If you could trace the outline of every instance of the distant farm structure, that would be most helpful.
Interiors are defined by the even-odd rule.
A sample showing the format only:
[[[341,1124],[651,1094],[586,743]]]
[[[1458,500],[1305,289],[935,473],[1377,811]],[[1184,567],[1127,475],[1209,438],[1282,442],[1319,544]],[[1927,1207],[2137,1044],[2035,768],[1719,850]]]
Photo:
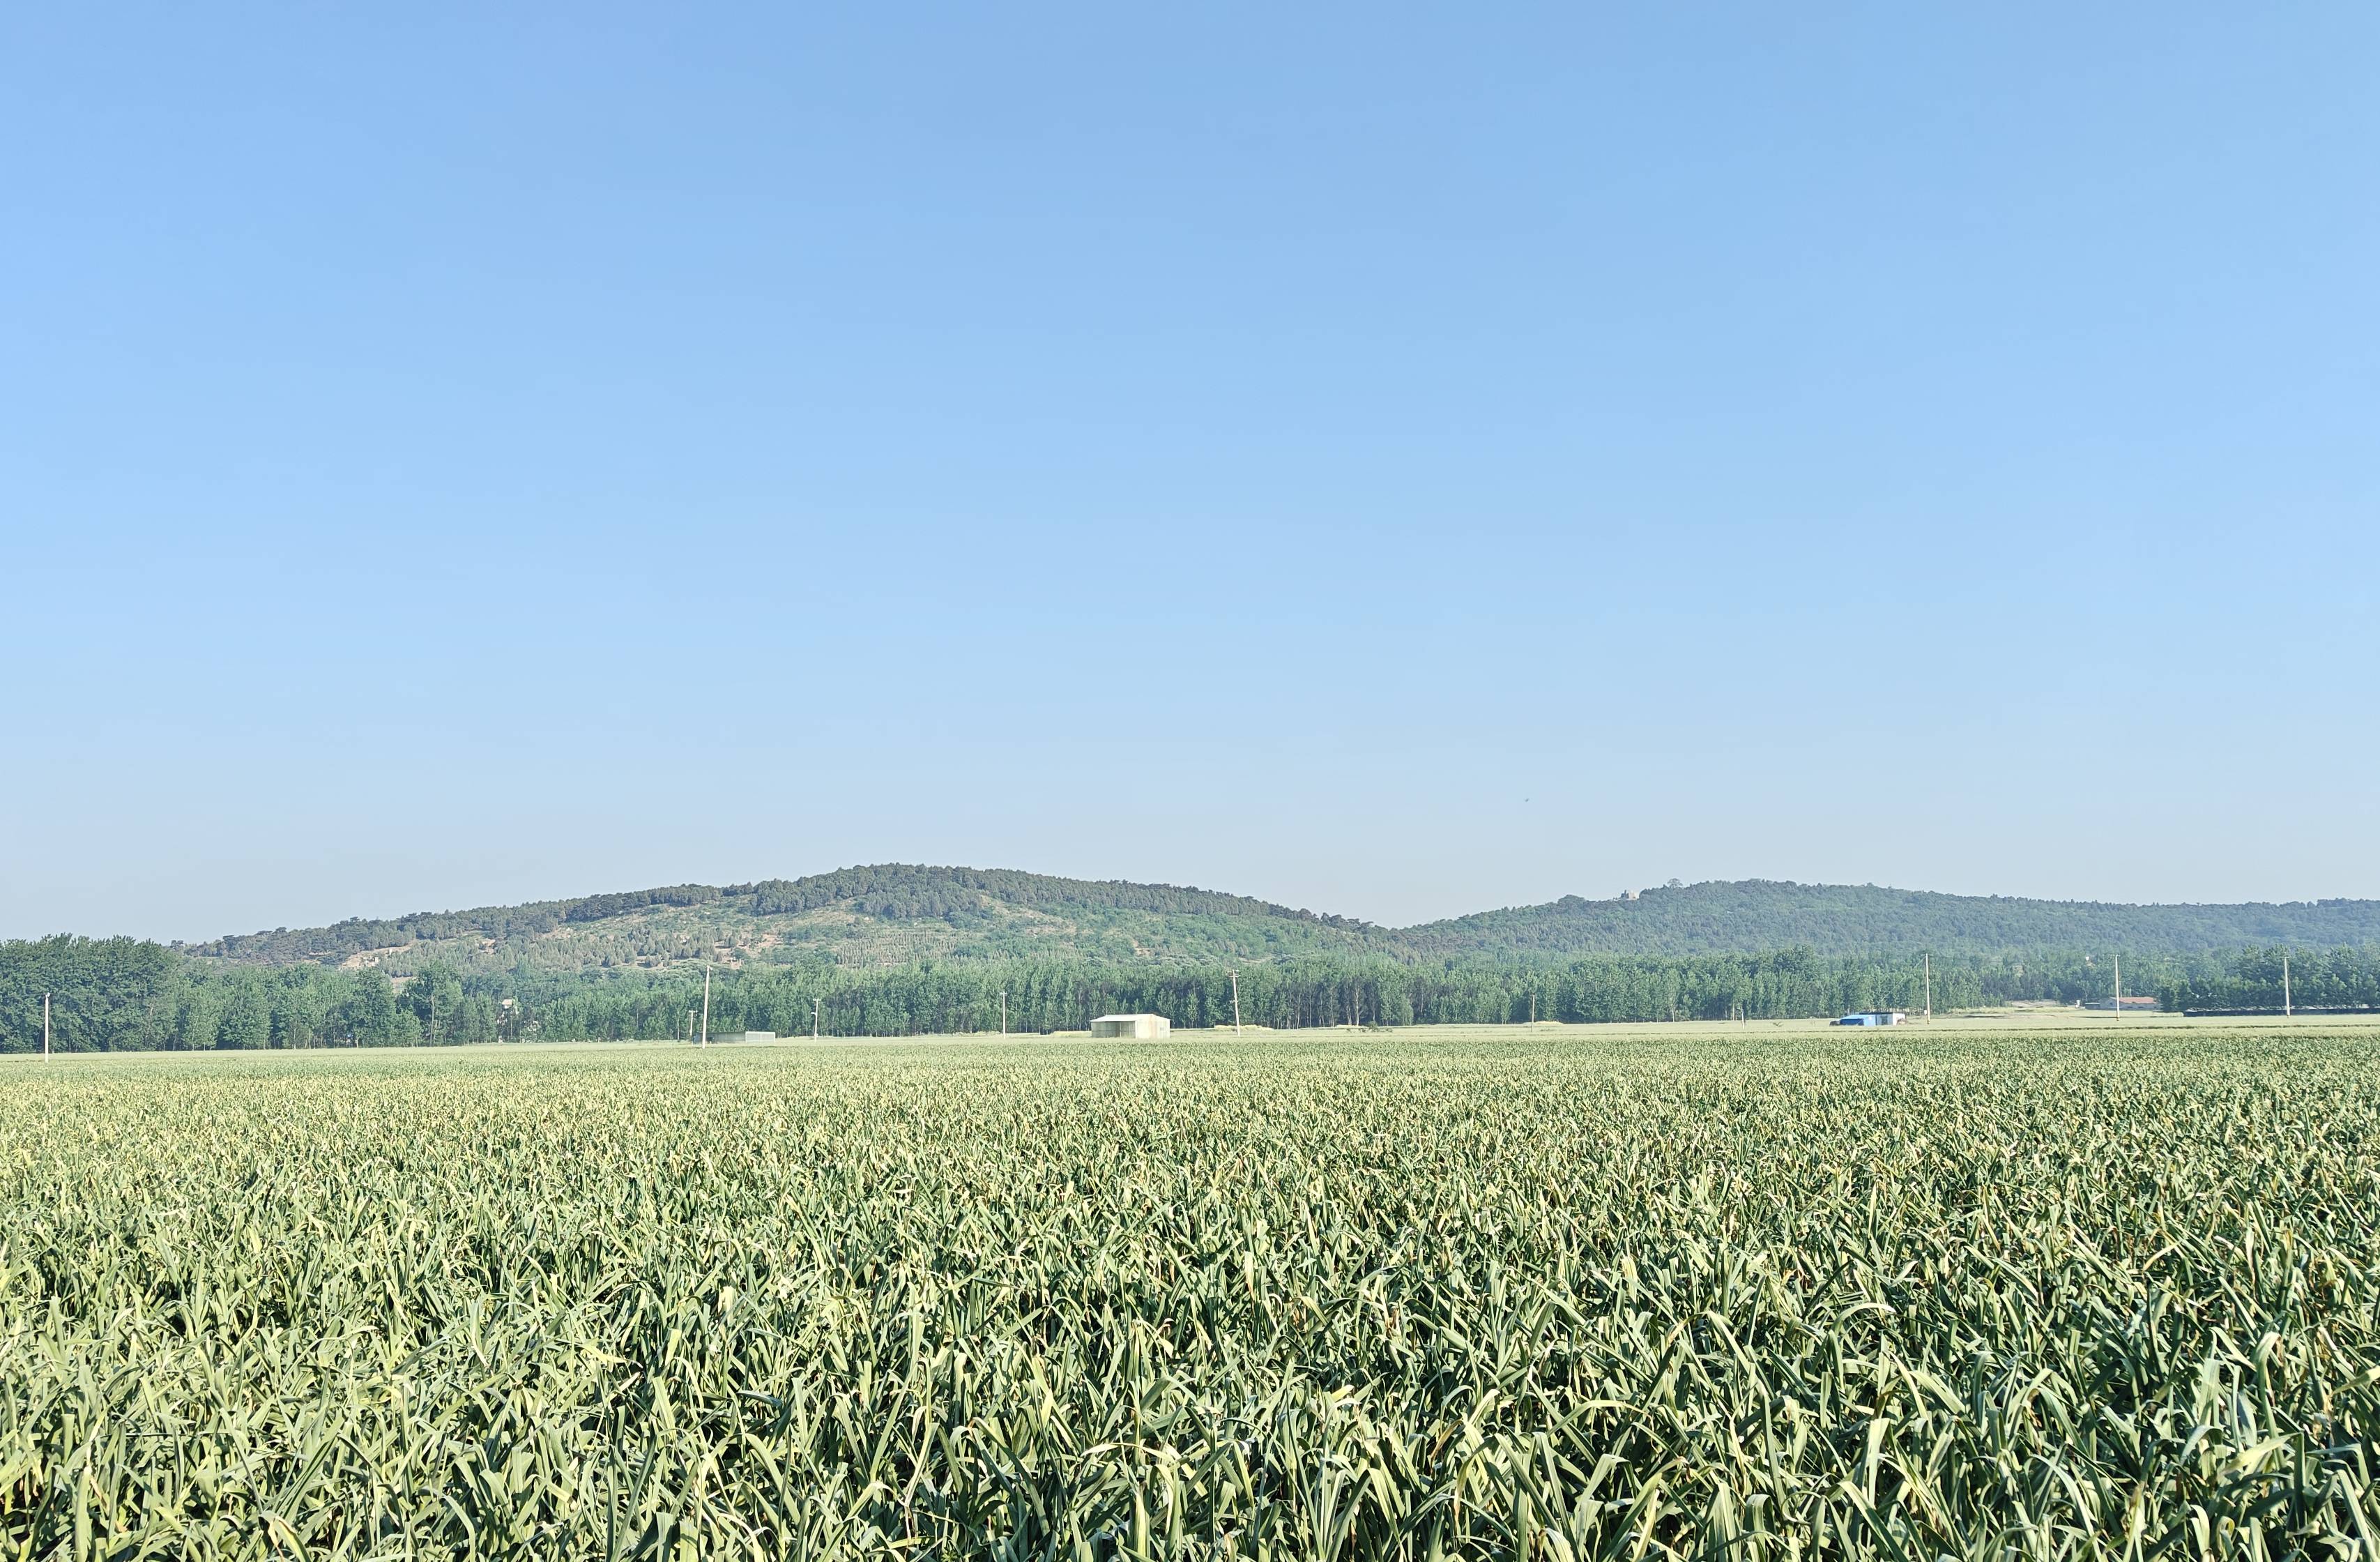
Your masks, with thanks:
[[[1166,1017],[1151,1014],[1117,1014],[1099,1017],[1091,1021],[1090,1033],[1094,1038],[1110,1038],[1148,1040],[1164,1038],[1170,1035],[1171,1022]]]
[[[1839,1026],[1867,1027],[1900,1025],[1908,1019],[1905,1011],[1867,1011],[1846,1014],[1831,1023]]]

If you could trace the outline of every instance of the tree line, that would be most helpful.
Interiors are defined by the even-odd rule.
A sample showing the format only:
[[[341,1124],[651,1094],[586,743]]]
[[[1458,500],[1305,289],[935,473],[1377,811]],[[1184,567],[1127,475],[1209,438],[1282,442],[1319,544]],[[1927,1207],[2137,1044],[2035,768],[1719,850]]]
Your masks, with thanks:
[[[2252,947],[2175,977],[2155,990],[2163,1007],[2169,1009],[2233,1010],[2280,1010],[2285,1003],[2298,1009],[2380,1009],[2380,946],[2365,946],[2319,950]]]
[[[1917,1009],[1929,996],[1937,1010],[2026,1001],[2103,1001],[2114,993],[2114,961],[2084,951],[2045,950],[1998,957],[1822,957],[1803,948],[1755,955],[1589,956],[1560,963],[1299,957],[1237,966],[1237,1018],[1277,1030],[1357,1024],[1408,1025],[1794,1019],[1879,1008]],[[1186,1029],[1227,1025],[1234,1019],[1233,969],[1219,963],[1164,965],[1045,960],[920,962],[869,970],[818,965],[750,968],[717,976],[710,1002],[713,1035],[750,1030],[844,1036],[981,1032],[1006,1025],[1013,1031],[1079,1031],[1102,1012],[1154,1012]],[[558,1039],[663,1038],[686,1034],[701,1007],[699,978],[682,970],[552,987],[535,1005],[540,1034]],[[2127,960],[2126,992],[2144,995],[2219,968],[2219,957],[2141,957]]]
[[[51,997],[52,1046],[57,1051],[262,1049],[492,1042],[523,1034],[518,1005],[506,1006],[491,983],[468,986],[451,968],[429,964],[399,983],[380,968],[347,970],[314,964],[276,968],[223,967],[187,959],[163,946],[129,938],[91,939],[65,936],[0,944],[0,1053],[41,1050],[43,996]]]
[[[271,968],[188,959],[153,942],[60,937],[0,945],[0,1052],[40,1050],[42,995],[50,994],[57,1051],[250,1049],[464,1043],[500,1041],[663,1039],[687,1036],[701,1023],[702,979],[686,964],[663,970],[462,972],[434,958],[409,971],[311,964]],[[1278,1030],[1354,1024],[1481,1024],[1806,1018],[1872,1008],[1918,1008],[1928,993],[1924,956],[1832,957],[1791,949],[1750,955],[1590,956],[1559,963],[1309,956],[1237,966],[1238,1019]],[[1188,1029],[1233,1022],[1233,969],[1220,963],[1155,965],[1060,959],[944,961],[856,969],[819,962],[715,970],[709,1007],[713,1036],[752,1030],[844,1036],[993,1031],[1078,1031],[1107,1011],[1156,1012]],[[2114,962],[2099,953],[2052,949],[1931,959],[1931,998],[1937,1010],[2022,1000],[2103,1001],[2114,992]],[[2257,947],[2210,955],[2123,956],[2126,992],[2157,996],[2166,1007],[2279,1007],[2283,949]],[[2380,1005],[2380,947],[2289,952],[2291,998],[2301,1008]]]

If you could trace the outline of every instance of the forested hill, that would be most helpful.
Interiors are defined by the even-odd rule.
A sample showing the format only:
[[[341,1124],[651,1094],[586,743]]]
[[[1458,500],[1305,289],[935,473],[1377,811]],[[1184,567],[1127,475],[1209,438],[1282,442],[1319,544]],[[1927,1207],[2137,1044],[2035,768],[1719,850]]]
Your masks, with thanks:
[[[1013,871],[889,864],[724,886],[688,884],[565,899],[232,936],[183,949],[193,957],[245,964],[384,964],[401,972],[431,958],[465,970],[657,970],[701,958],[734,965],[878,966],[920,960],[1073,958],[1117,962],[1196,963],[1323,956],[1414,960],[1550,960],[1588,954],[1674,956],[1803,948],[1828,958],[1926,951],[1949,956],[2051,947],[2182,954],[2253,946],[2333,946],[2380,943],[2380,901],[2147,906],[1954,896],[1882,888],[1752,881],[1675,885],[1609,899],[1566,898],[1397,930],[1230,894],[1178,886],[1067,879]]]
[[[183,948],[188,955],[242,963],[390,963],[401,970],[422,958],[437,958],[468,970],[655,969],[707,956],[728,963],[878,965],[921,959],[1083,958],[1186,962],[1389,952],[1393,941],[1365,921],[1232,895],[1172,885],[1075,880],[1008,870],[886,864],[848,868],[796,880],[768,880],[722,886],[688,884],[514,906],[433,912],[231,936]]]
[[[1804,947],[1828,956],[1900,952],[1985,953],[2047,947],[2182,954],[2251,946],[2326,946],[2380,942],[2380,901],[2342,899],[2286,903],[2139,905],[1951,895],[1867,886],[1821,885],[1755,880],[1656,887],[1631,897],[1593,900],[1570,896],[1555,902],[1489,911],[1395,931],[1393,938],[1409,954],[1518,958],[1590,953],[1679,955]]]

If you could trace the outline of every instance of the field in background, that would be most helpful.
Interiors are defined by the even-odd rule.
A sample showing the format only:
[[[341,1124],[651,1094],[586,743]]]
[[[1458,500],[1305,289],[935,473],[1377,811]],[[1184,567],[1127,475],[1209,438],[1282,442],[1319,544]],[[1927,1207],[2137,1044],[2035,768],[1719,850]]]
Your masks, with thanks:
[[[1488,1025],[1341,1026],[1283,1030],[1250,1025],[1236,1036],[1230,1025],[1209,1029],[1176,1027],[1167,1040],[1142,1043],[1101,1042],[1099,1045],[1126,1051],[1260,1043],[1274,1050],[1339,1043],[1439,1047],[1495,1046],[1524,1041],[1591,1051],[1614,1046],[1698,1048],[1709,1043],[1758,1045],[1784,1039],[1842,1043],[1906,1043],[1928,1036],[1953,1039],[2044,1037],[2070,1043],[2103,1036],[2109,1041],[2229,1042],[2267,1036],[2308,1040],[2380,1039],[2380,1019],[2350,1016],[2195,1016],[2150,1012],[2115,1017],[2106,1011],[2059,1007],[2000,1007],[1938,1013],[1929,1021],[1914,1014],[1901,1026],[1862,1030],[1838,1026],[1829,1019],[1523,1023]],[[1089,1042],[1087,1031],[1003,1036],[991,1032],[862,1038],[789,1034],[754,1044],[715,1031],[712,1047],[795,1047],[821,1050],[1002,1045]],[[536,1051],[602,1051],[621,1045],[679,1049],[683,1042],[644,1042],[626,1043],[547,1043]]]
[[[2373,1555],[2380,1379],[2380,1041],[2369,1027],[2033,1013],[1860,1032],[1804,1023],[1492,1028],[1122,1043],[1063,1040],[540,1047],[7,1059],[0,1086],[0,1537],[27,1554],[638,1554],[1391,1555],[2005,1556]]]

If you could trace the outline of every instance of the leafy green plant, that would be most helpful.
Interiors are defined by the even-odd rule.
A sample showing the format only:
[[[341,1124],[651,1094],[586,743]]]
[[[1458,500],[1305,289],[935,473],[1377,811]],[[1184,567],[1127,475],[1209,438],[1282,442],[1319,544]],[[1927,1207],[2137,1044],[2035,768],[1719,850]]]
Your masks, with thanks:
[[[1448,1031],[1384,1040],[1160,1047],[984,1043],[832,1049],[531,1049],[8,1061],[0,1070],[0,1542],[19,1556],[789,1556],[1795,1558],[2373,1557],[2380,1385],[2380,1045],[2368,1036],[1564,1036]]]

